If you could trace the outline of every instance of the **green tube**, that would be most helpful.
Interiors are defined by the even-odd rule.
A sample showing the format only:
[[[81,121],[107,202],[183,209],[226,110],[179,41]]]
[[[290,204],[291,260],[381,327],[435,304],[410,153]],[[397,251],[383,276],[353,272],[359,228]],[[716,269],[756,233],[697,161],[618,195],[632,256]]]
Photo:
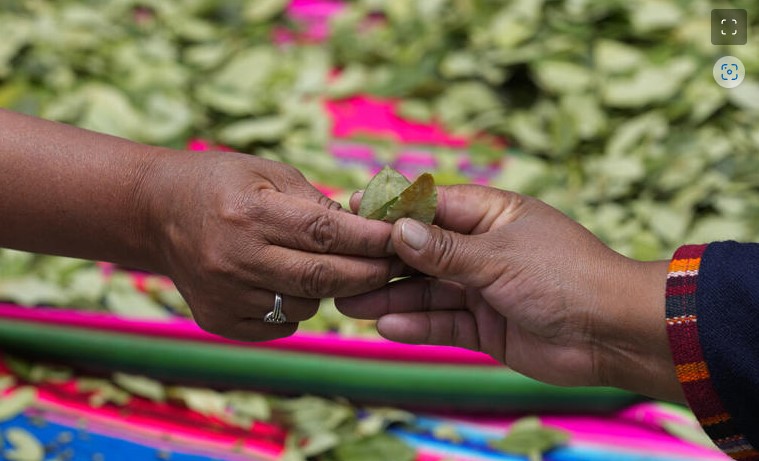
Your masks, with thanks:
[[[5,351],[34,359],[67,364],[82,370],[97,372],[122,371],[147,375],[166,382],[227,388],[244,388],[284,394],[312,394],[330,397],[342,397],[358,403],[388,404],[411,408],[487,412],[603,412],[620,408],[639,398],[633,394],[610,388],[566,388],[546,385],[504,368],[418,364],[356,359],[185,341],[162,339],[68,327],[34,324],[10,320],[0,320],[0,347]]]

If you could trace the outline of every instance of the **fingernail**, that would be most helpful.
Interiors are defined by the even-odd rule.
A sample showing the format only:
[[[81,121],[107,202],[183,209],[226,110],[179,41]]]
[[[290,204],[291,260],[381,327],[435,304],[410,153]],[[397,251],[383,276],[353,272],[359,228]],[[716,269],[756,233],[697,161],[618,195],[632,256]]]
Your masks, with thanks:
[[[392,238],[390,238],[387,243],[386,248],[386,252],[389,254],[395,254],[394,246],[393,243]]]
[[[411,219],[406,219],[401,226],[401,237],[404,243],[417,250],[420,250],[425,247],[429,239],[429,231],[420,223]]]

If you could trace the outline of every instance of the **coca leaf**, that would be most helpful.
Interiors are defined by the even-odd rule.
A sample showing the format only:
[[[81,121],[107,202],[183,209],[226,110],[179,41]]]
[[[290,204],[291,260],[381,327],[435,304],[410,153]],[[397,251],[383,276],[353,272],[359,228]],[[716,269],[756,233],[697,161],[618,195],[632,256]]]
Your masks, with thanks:
[[[369,219],[383,220],[392,223],[401,218],[408,217],[430,224],[434,219],[437,203],[437,196],[434,179],[429,173],[422,174],[414,183],[410,183],[404,176],[391,168],[385,167],[371,180],[364,193],[358,214]]]
[[[401,193],[398,200],[389,206],[384,220],[392,223],[404,217],[412,218],[425,223],[431,224],[434,218],[437,205],[437,194],[433,177],[429,173],[425,173]]]
[[[372,179],[369,183],[364,193],[358,213],[360,216],[372,219],[383,219],[391,201],[396,200],[401,193],[411,184],[404,176],[391,168],[386,166],[376,175]]]
[[[502,439],[492,442],[491,446],[496,449],[511,454],[528,455],[531,460],[536,459],[541,459],[542,454],[550,450],[568,442],[569,438],[569,434],[561,430],[550,428],[543,426],[537,417],[527,417],[519,420],[513,424],[508,434]]]
[[[18,389],[12,393],[4,396],[0,400],[0,422],[4,422],[14,418],[36,402],[37,397],[37,393],[36,389],[30,386],[26,386]]]
[[[11,427],[5,431],[5,437],[13,448],[3,451],[3,459],[10,461],[43,461],[45,455],[45,451],[41,442],[31,433],[20,427]]]

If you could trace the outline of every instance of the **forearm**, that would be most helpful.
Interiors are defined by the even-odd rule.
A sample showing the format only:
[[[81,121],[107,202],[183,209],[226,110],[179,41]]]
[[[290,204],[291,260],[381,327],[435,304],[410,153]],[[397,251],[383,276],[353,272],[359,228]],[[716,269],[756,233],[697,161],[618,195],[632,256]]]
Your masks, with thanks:
[[[90,259],[106,260],[137,267],[151,268],[150,200],[144,186],[153,166],[157,149],[118,138],[18,114],[0,109],[0,214],[2,221],[0,228],[0,247]]]

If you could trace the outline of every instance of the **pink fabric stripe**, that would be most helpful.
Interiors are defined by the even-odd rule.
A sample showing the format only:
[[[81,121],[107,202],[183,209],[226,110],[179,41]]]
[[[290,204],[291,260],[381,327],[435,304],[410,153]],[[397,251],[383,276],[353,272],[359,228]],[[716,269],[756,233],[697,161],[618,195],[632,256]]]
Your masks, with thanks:
[[[572,416],[556,415],[540,416],[541,421],[547,425],[564,429],[572,433],[572,444],[602,448],[614,447],[614,449],[623,449],[631,453],[664,454],[684,457],[690,459],[724,461],[725,457],[722,452],[687,443],[668,434],[661,429],[626,419],[624,410],[622,414],[609,417],[570,415]],[[491,433],[495,436],[504,434],[516,418],[449,418],[457,424],[469,425],[485,433]]]
[[[175,319],[164,321],[154,321],[127,319],[108,314],[85,311],[78,311],[54,308],[27,308],[0,302],[0,318],[4,318],[50,325],[83,328],[171,339],[232,345],[243,347],[260,348],[378,360],[415,362],[440,364],[480,366],[485,365],[499,365],[495,360],[484,354],[451,347],[406,345],[379,339],[344,338],[336,334],[299,333],[290,337],[267,342],[249,343],[230,340],[213,335],[202,330],[192,320],[182,319]]]

